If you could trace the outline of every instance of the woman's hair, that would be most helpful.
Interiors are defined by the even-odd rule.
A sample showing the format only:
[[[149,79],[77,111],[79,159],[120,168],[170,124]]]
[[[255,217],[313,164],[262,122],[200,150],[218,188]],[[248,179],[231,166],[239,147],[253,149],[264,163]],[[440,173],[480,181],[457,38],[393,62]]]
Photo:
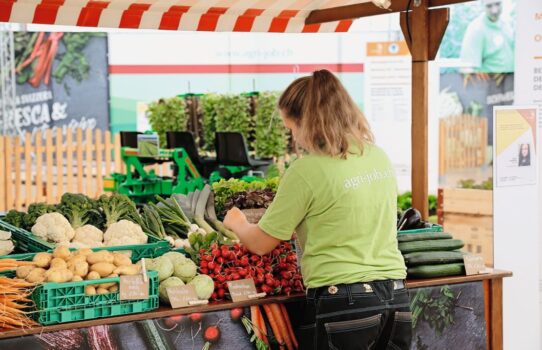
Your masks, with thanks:
[[[373,144],[374,138],[367,120],[361,111],[352,99],[337,77],[327,70],[317,70],[310,76],[299,78],[290,84],[280,97],[277,107],[284,113],[286,117],[294,121],[298,127],[298,140],[308,152],[346,158],[349,146],[355,143],[362,151],[365,144]]]

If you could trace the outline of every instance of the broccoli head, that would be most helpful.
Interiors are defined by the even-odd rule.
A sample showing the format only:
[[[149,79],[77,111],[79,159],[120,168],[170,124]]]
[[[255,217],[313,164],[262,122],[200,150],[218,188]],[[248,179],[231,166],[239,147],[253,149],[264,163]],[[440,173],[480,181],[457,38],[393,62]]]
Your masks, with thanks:
[[[35,223],[37,219],[44,214],[49,213],[56,212],[58,208],[54,205],[43,203],[33,203],[29,205],[27,213],[23,216],[23,228],[30,231],[32,227]]]
[[[14,226],[21,228],[23,227],[23,219],[25,215],[25,213],[12,209],[6,215],[2,220]]]
[[[100,226],[101,222],[101,215],[98,209],[97,203],[84,194],[65,193],[61,198],[61,200],[58,206],[58,211],[67,218],[73,228],[76,229],[85,225],[86,224],[91,224],[95,226]]]

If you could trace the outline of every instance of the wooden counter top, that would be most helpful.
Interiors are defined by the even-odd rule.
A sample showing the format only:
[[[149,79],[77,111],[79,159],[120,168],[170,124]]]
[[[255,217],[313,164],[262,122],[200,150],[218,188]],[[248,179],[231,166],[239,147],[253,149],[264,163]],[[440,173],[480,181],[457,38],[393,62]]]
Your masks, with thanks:
[[[69,329],[90,327],[96,325],[105,324],[114,324],[147,319],[160,318],[176,315],[188,314],[196,312],[202,313],[230,309],[238,307],[244,307],[257,304],[279,303],[299,301],[303,300],[306,296],[302,293],[286,296],[281,296],[267,297],[263,299],[254,300],[234,303],[229,301],[215,302],[206,305],[175,309],[163,306],[156,310],[151,312],[127,315],[103,319],[95,319],[86,321],[76,322],[19,330],[0,332],[0,339],[16,337],[47,332],[51,332]],[[512,272],[498,270],[494,270],[492,273],[468,276],[455,276],[429,279],[407,280],[407,288],[415,288],[468,282],[481,281],[491,279],[499,279],[512,276]]]

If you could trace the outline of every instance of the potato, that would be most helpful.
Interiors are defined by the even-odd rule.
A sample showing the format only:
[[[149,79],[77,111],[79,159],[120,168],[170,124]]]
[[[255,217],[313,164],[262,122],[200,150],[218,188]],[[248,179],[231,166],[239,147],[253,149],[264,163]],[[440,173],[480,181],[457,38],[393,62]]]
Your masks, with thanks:
[[[86,277],[87,280],[93,280],[100,279],[101,277],[98,272],[92,271],[88,273]]]
[[[127,266],[132,265],[132,262],[130,258],[123,254],[116,252],[113,253],[114,258],[114,262],[112,263],[118,267],[123,266]]]
[[[113,273],[109,275],[108,274],[107,278],[119,277],[119,275],[115,273]]]
[[[71,256],[71,253],[68,247],[63,245],[61,245],[56,248],[53,253],[53,257],[61,259],[66,260]]]
[[[73,264],[69,265],[68,269],[74,273],[74,275],[82,277],[88,276],[87,275],[89,271],[89,266],[87,262],[85,261],[79,261]]]
[[[135,275],[141,272],[141,266],[139,265],[131,265],[129,266],[121,266],[115,269],[114,272],[115,273],[119,275]]]
[[[66,282],[71,281],[74,275],[71,271],[66,268],[63,269],[59,268],[55,268],[50,270],[46,273],[48,283],[49,282],[63,283]]]
[[[71,281],[74,282],[78,282],[83,281],[83,278],[81,276],[75,275],[74,275]]]
[[[108,283],[103,283],[98,285],[99,288],[102,288],[107,289],[111,287],[117,283],[115,282],[110,282]]]
[[[99,287],[96,289],[96,293],[99,294],[106,294],[110,293],[108,289]]]
[[[101,250],[103,251],[94,252],[88,255],[87,256],[87,262],[91,265],[98,263],[111,263],[111,265],[114,261],[114,258],[110,251]]]
[[[109,288],[109,292],[114,293],[118,292],[119,291],[119,287],[118,284],[116,284],[114,285]]]
[[[92,249],[88,248],[80,248],[80,249],[76,251],[75,255],[78,256],[85,256],[85,257],[93,253]]]
[[[77,262],[86,262],[84,263],[88,262],[86,261],[87,259],[85,255],[74,255],[68,259],[68,265],[73,264]]]
[[[96,263],[90,266],[90,270],[93,271],[98,272],[99,274],[102,278],[107,276],[111,274],[115,270],[116,266],[110,263],[100,262],[101,263]]]
[[[44,268],[50,267],[49,266],[52,259],[52,255],[50,253],[40,252],[42,253],[38,253],[34,256],[33,261],[37,267]]]
[[[34,283],[40,283],[44,281],[46,277],[45,275],[46,271],[45,269],[41,268],[38,267],[29,272],[25,279],[27,282]]]
[[[67,268],[67,264],[66,261],[60,258],[53,258],[50,263],[50,268],[53,269],[60,268],[64,269]]]
[[[21,266],[17,268],[16,273],[16,277],[19,278],[24,279],[28,276],[30,272],[36,268],[35,266]]]
[[[87,285],[85,288],[85,295],[96,295],[96,291],[95,287],[91,285]]]

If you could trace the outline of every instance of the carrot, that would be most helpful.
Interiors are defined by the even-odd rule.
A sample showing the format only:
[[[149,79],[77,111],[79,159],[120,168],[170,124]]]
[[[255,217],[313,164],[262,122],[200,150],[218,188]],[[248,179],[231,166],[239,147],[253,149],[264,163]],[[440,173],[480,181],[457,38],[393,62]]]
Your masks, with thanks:
[[[257,337],[261,339],[261,334],[259,329],[259,325],[258,320],[259,322],[259,317],[257,309],[258,307],[255,305],[254,305],[250,307],[251,315],[251,320],[253,327],[254,332]]]
[[[296,339],[295,334],[293,330],[287,310],[284,304],[279,304],[279,305],[282,315],[287,327],[288,333],[293,344],[296,349],[299,348],[298,343]]]
[[[262,340],[269,348],[269,342],[267,338],[267,331],[264,318],[263,319],[263,315],[260,310],[258,306],[257,308],[258,318],[258,326],[261,332],[262,336]]]
[[[264,303],[263,307],[266,313],[270,325],[275,337],[280,345],[280,350],[284,350],[284,339],[282,336],[278,322],[273,313],[270,305]]]
[[[280,328],[280,330],[285,341],[288,350],[292,350],[294,349],[292,339],[291,341],[290,335],[288,331],[287,325],[284,319],[280,308],[278,304],[271,304],[270,307],[277,322]]]

